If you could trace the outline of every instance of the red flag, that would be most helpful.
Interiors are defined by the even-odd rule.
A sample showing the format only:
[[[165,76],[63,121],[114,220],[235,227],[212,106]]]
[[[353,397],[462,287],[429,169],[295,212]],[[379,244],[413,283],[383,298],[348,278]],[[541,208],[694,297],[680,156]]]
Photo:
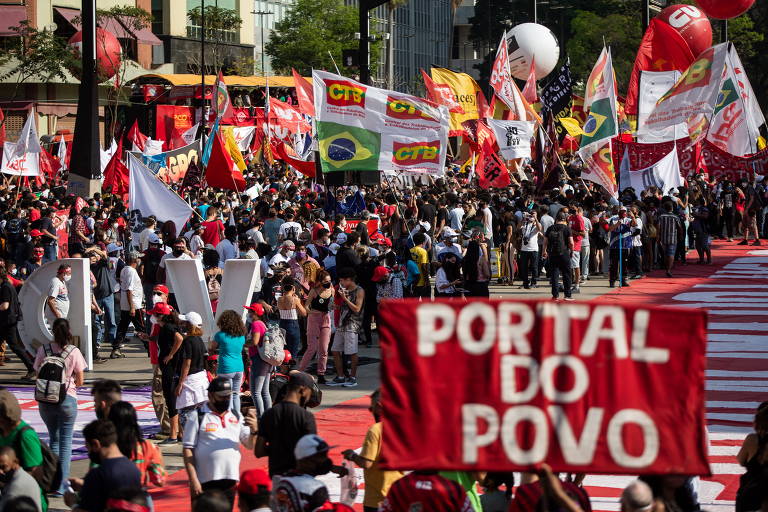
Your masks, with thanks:
[[[535,62],[535,58],[532,60],[528,78],[522,92],[523,96],[529,104],[535,104],[538,100],[537,87],[536,83]]]
[[[282,160],[301,173],[308,177],[315,177],[316,173],[315,161],[304,161],[288,154],[287,147],[283,141],[276,141],[273,145],[274,153],[278,159]]]
[[[492,188],[503,188],[508,187],[511,183],[511,179],[507,168],[501,160],[499,156],[496,152],[482,152],[476,165],[475,173],[477,173],[479,186],[484,189]]]
[[[39,162],[39,167],[42,175],[43,175],[52,183],[54,182],[61,167],[61,165],[48,151],[44,150],[40,153]]]
[[[695,58],[685,39],[673,28],[669,24],[654,18],[650,23],[640,44],[629,83],[625,110],[626,114],[638,114],[638,100],[640,76],[641,71],[669,71],[673,70],[684,71],[692,64]]]
[[[169,148],[167,149],[172,150],[177,149],[187,145],[186,141],[183,137],[182,133],[178,128],[174,127],[172,130],[170,140],[168,143]]]
[[[130,173],[128,169],[122,161],[123,149],[123,141],[121,136],[118,140],[118,147],[104,170],[104,180],[102,186],[102,191],[108,191],[117,196],[123,197],[127,195],[129,191],[129,179]]]
[[[292,72],[294,80],[295,88],[299,106],[299,111],[304,114],[314,117],[315,116],[314,103],[314,93],[312,85],[295,70],[292,67]]]
[[[269,111],[268,115],[270,124],[281,127],[291,133],[304,133],[311,131],[311,126],[301,114],[301,113],[292,106],[273,97],[269,97]]]
[[[467,120],[462,123],[463,133],[463,138],[470,146],[475,153],[495,153],[497,148],[497,144],[494,132],[483,120]]]
[[[139,150],[144,151],[147,143],[148,137],[140,132],[139,129],[137,120],[135,120],[131,128],[128,133],[128,138]]]
[[[451,89],[447,84],[439,84],[433,81],[429,75],[422,69],[421,71],[427,93],[427,99],[441,105],[448,107],[449,111],[453,113],[464,114],[465,112],[459,103],[457,102]]]
[[[214,136],[209,162],[206,168],[205,179],[209,187],[219,188],[229,190],[233,190],[241,192],[245,190],[246,186],[244,178],[240,170],[236,167],[223,142],[220,133],[217,132]]]

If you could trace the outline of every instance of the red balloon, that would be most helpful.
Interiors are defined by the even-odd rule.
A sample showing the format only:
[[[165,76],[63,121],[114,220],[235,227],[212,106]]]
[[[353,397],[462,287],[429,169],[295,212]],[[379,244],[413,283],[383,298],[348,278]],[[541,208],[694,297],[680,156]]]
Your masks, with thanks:
[[[96,35],[97,79],[101,82],[108,80],[114,76],[119,70],[121,62],[122,49],[118,40],[113,34],[100,28],[96,28]],[[82,31],[78,31],[69,39],[68,44],[73,50],[78,59],[77,65],[70,70],[78,79],[81,75],[81,67],[79,59],[81,55],[82,41]]]
[[[740,16],[750,9],[756,0],[697,0],[697,3],[708,16],[719,19],[728,19]]]
[[[693,55],[697,56],[705,50],[712,46],[712,28],[709,20],[705,14],[698,8],[692,5],[676,4],[667,7],[660,12],[657,19],[665,22],[674,28],[687,42]]]

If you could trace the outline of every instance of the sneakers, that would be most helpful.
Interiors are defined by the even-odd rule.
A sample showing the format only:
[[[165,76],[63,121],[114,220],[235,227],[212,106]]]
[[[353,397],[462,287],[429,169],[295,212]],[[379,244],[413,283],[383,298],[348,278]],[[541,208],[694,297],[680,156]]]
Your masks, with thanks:
[[[358,385],[356,377],[350,377],[345,380],[345,381],[342,385],[342,386],[347,387],[355,387]]]
[[[760,246],[761,244],[760,240],[759,239],[755,239],[752,245],[755,246]]]
[[[176,438],[170,438],[170,437],[158,443],[159,446],[166,446],[178,444],[180,440]]]
[[[737,245],[748,245],[749,243],[747,239],[745,237],[745,239],[738,243]]]
[[[326,385],[327,383],[327,382],[324,375],[318,375],[317,378],[317,383],[319,384]]]
[[[326,383],[329,386],[341,386],[345,384],[347,379],[342,376],[338,376],[331,381]]]
[[[568,296],[570,297],[565,297],[564,301],[575,301],[575,298]]]
[[[93,359],[93,363],[96,364],[102,364],[108,361],[109,360],[108,358],[100,357],[99,358],[98,356]]]
[[[571,290],[571,293],[580,293],[580,288],[577,284],[576,286],[573,286]]]
[[[111,359],[125,358],[126,357],[122,352],[120,349],[113,349],[109,357]]]
[[[22,376],[22,380],[27,381],[35,381],[36,379],[36,372],[32,371],[29,371],[23,378]]]

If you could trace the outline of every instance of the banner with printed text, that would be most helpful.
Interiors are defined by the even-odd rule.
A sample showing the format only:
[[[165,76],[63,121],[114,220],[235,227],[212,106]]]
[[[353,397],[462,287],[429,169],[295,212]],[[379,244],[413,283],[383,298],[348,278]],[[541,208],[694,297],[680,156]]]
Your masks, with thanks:
[[[556,472],[603,474],[709,475],[704,410],[706,313],[702,310],[635,305],[498,300],[455,301],[448,299],[426,302],[408,299],[383,301],[380,306],[382,346],[382,394],[384,431],[381,466],[389,470],[530,471],[545,461]]]
[[[449,116],[447,108],[415,96],[368,86],[342,76],[322,71],[313,71],[313,80],[317,133],[321,164],[323,172],[349,171],[393,171],[442,175],[447,152]]]
[[[159,178],[166,183],[178,183],[182,181],[188,169],[192,163],[198,164],[201,142],[199,138],[191,144],[177,149],[149,156],[136,152],[131,152],[134,156],[150,169]]]

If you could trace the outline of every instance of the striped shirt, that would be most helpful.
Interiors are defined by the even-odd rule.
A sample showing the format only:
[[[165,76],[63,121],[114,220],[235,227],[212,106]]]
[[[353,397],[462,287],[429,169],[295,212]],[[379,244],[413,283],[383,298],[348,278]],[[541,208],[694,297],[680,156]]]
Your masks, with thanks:
[[[414,472],[398,480],[391,486],[387,495],[380,508],[381,512],[404,512],[413,511],[436,512],[473,512],[473,509],[465,491],[460,484],[437,474],[427,474]]]
[[[523,484],[516,489],[515,496],[509,507],[509,512],[520,512],[535,511],[540,509],[540,503],[542,496],[542,490],[540,482],[534,482],[527,484]],[[584,489],[570,482],[561,481],[561,485],[566,494],[572,499],[579,504],[582,510],[586,512],[591,512],[591,504],[588,495]],[[553,510],[562,510],[558,507],[554,507]]]
[[[664,245],[677,244],[680,232],[680,218],[671,213],[663,213],[658,219],[659,241]]]

